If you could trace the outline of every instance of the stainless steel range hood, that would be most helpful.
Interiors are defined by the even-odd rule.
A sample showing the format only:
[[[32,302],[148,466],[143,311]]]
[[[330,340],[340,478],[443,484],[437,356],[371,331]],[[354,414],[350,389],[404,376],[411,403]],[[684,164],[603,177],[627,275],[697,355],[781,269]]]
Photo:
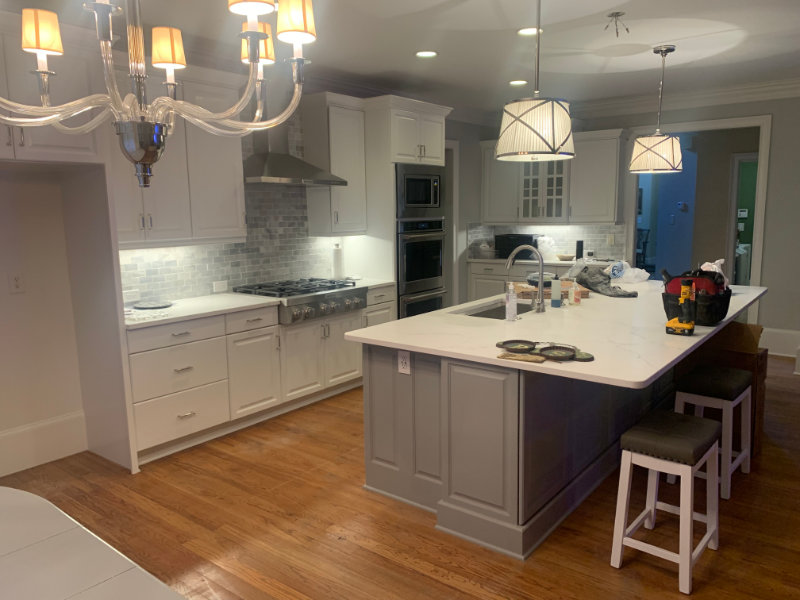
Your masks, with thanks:
[[[244,169],[245,185],[254,186],[260,184],[279,184],[317,186],[347,185],[347,181],[318,167],[288,154],[288,125],[284,124],[268,131],[254,134],[253,138],[254,154],[244,159]]]

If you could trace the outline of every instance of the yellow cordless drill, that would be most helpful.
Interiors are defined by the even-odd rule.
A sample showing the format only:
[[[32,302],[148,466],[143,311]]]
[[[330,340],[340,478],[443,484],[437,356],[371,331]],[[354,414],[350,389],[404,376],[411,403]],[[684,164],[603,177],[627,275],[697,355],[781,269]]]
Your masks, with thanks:
[[[681,315],[669,320],[666,324],[666,333],[670,334],[690,336],[694,334],[695,324],[693,318],[695,307],[695,291],[692,279],[681,279],[681,291],[679,301]]]

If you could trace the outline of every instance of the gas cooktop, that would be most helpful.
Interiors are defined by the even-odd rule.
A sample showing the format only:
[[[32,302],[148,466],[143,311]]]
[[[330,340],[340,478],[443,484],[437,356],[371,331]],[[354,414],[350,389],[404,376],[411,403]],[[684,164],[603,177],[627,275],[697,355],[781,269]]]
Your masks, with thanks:
[[[355,281],[349,280],[339,280],[319,278],[302,278],[304,279],[286,280],[244,285],[233,287],[234,292],[246,293],[279,298],[337,290],[355,286]]]

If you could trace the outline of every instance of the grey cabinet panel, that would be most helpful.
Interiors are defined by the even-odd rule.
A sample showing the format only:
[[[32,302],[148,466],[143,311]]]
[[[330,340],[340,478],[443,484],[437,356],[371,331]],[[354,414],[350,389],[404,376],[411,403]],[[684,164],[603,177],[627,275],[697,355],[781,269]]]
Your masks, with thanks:
[[[441,370],[439,358],[426,355],[414,355],[412,364],[413,388],[413,470],[416,475],[431,478],[439,481],[441,477],[441,466],[440,431],[441,425],[440,412],[440,390]]]
[[[365,371],[365,386],[369,387],[370,404],[365,407],[365,429],[369,443],[367,447],[367,462],[377,461],[398,467],[399,462],[396,431],[405,429],[401,407],[396,400],[403,395],[403,387],[409,387],[410,381],[395,380],[396,364],[395,352],[387,349],[364,346],[365,352],[369,353],[369,359],[364,359]]]

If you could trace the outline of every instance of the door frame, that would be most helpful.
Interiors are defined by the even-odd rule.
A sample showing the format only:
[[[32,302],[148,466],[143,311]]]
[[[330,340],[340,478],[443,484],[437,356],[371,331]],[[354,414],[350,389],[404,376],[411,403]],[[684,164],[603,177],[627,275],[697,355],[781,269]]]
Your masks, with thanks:
[[[450,195],[452,210],[451,223],[445,223],[445,230],[452,241],[453,256],[449,257],[451,261],[452,277],[451,281],[446,282],[446,287],[450,286],[450,294],[451,304],[454,306],[460,303],[459,279],[459,256],[467,250],[466,230],[460,236],[459,217],[460,196],[459,191],[459,164],[460,142],[456,140],[445,140],[445,150],[452,150],[452,163],[446,163],[445,168],[452,169],[452,191]]]
[[[760,285],[762,268],[767,189],[772,115],[758,115],[753,116],[673,123],[660,127],[663,133],[678,133],[754,127],[759,127],[759,140],[757,177],[750,284],[754,286]],[[625,200],[624,217],[625,223],[636,224],[636,174],[627,172],[624,195]],[[652,126],[641,126],[630,129],[631,134],[626,145],[626,157],[630,156],[635,137],[652,132]],[[626,227],[626,254],[634,257],[634,247],[635,227]],[[747,323],[757,323],[759,303],[755,303],[747,311]]]
[[[738,205],[739,164],[743,162],[758,162],[760,158],[759,152],[753,152],[749,153],[736,153],[732,155],[731,166],[730,188],[729,209],[735,213],[737,209]],[[736,238],[736,225],[738,218],[731,220],[728,227],[726,261],[726,265],[731,265],[729,275],[732,282],[733,279],[733,267],[735,259],[735,250],[734,241]],[[751,264],[753,259],[752,248],[751,250]]]

